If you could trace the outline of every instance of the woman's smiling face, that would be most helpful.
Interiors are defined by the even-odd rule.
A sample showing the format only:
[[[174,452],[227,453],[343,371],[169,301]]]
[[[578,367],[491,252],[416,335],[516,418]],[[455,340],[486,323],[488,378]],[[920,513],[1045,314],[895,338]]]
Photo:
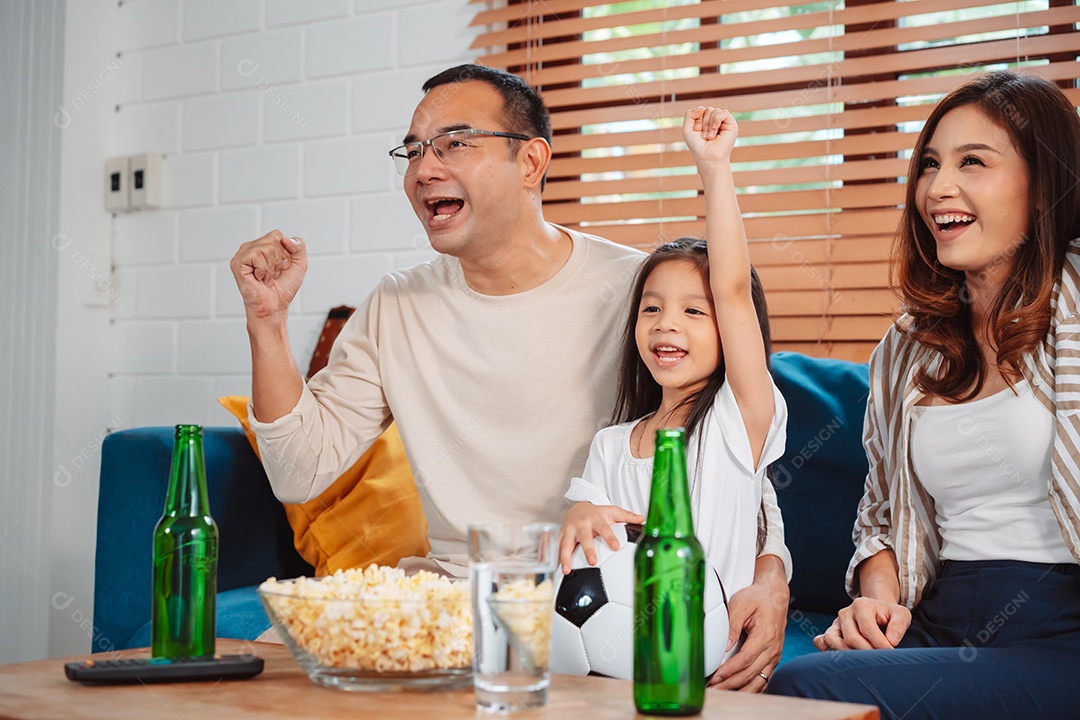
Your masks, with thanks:
[[[920,170],[916,190],[917,210],[935,239],[938,260],[948,268],[965,272],[969,279],[977,278],[983,283],[1000,287],[1015,267],[1017,249],[1025,241],[1030,225],[1029,168],[1006,131],[975,106],[966,105],[951,110],[941,118],[920,159]]]

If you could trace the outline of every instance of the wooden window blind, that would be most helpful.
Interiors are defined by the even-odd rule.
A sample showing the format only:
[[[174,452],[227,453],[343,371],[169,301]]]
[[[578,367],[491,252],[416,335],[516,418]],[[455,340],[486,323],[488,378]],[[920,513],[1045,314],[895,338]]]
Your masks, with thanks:
[[[478,6],[474,24],[482,28],[474,44],[480,63],[513,71],[541,90],[552,111],[555,154],[544,199],[547,219],[648,250],[662,240],[704,233],[699,180],[681,138],[681,117],[687,109],[709,101],[732,110],[740,124],[740,140],[733,157],[752,257],[768,293],[775,348],[864,361],[896,315],[897,298],[889,286],[888,261],[903,199],[904,176],[915,136],[933,104],[969,74],[986,69],[1010,67],[1058,81],[1074,104],[1080,102],[1080,37],[1078,0],[1044,0],[991,4],[969,0],[798,0],[782,7],[758,0],[643,0],[610,4],[584,0],[473,0]]]

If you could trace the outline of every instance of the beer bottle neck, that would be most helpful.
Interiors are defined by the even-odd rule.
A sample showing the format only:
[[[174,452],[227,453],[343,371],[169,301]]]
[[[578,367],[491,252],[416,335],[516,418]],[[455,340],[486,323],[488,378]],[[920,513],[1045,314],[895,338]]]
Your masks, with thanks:
[[[664,428],[657,430],[656,436],[653,471],[648,513],[644,530],[645,535],[660,536],[689,537],[694,533],[686,466],[685,432],[682,428]]]
[[[202,428],[197,425],[177,425],[176,430],[169,483],[164,510],[166,514],[194,516],[209,515],[209,504],[207,492],[202,441]]]

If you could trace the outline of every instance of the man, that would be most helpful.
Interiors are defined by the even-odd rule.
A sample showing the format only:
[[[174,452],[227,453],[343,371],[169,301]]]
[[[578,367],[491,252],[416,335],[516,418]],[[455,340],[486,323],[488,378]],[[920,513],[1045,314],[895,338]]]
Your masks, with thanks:
[[[273,491],[285,502],[303,502],[317,496],[375,440],[391,421],[396,421],[421,494],[432,550],[428,563],[456,575],[465,563],[466,525],[474,520],[559,521],[565,508],[562,496],[571,478],[582,472],[590,439],[613,408],[618,337],[625,316],[628,290],[642,253],[547,223],[542,216],[541,193],[551,155],[550,118],[539,94],[515,75],[475,65],[462,65],[428,79],[403,145],[391,152],[404,178],[404,189],[439,258],[387,276],[340,333],[327,368],[305,385],[290,353],[286,329],[287,308],[299,289],[308,265],[304,243],[275,232],[241,246],[230,264],[244,299],[252,354],[253,387],[250,414]],[[751,587],[733,596],[729,607],[733,636],[750,633],[741,651],[716,674],[720,686],[761,691],[781,652],[787,597],[782,529],[771,533]],[[611,522],[631,520],[612,509]]]

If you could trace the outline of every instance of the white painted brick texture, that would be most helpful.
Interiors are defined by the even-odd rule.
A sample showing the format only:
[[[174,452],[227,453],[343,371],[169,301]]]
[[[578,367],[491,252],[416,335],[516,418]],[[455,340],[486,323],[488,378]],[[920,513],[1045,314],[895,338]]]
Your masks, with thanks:
[[[457,0],[445,0],[441,2],[403,9],[397,15],[398,59],[400,66],[405,67],[435,63],[441,63],[448,66],[465,60],[468,56],[463,50],[468,48],[475,36],[475,30],[468,27],[477,10],[477,6]]]
[[[345,21],[337,21],[318,24],[308,28],[306,50],[306,75],[311,78],[362,72],[391,67],[393,63],[393,50],[394,24],[392,15],[388,13],[380,15],[370,15]]]
[[[215,192],[216,156],[212,154],[179,154],[167,156],[163,161],[164,187],[164,207],[171,208],[194,206],[204,206],[213,204]]]
[[[276,92],[267,92],[263,104],[263,116],[264,138],[266,142],[274,142],[326,137],[342,136],[346,130],[348,83],[344,80],[327,82],[299,84],[279,87]]]
[[[139,212],[116,216],[114,228],[114,263],[119,266],[172,263],[176,261],[177,253],[178,216],[176,212],[160,211],[158,212]]]
[[[194,98],[183,103],[183,150],[187,152],[256,144],[258,140],[260,97],[256,90]]]
[[[114,283],[119,295],[112,310],[117,328],[111,392],[114,413],[132,426],[183,422],[233,424],[214,398],[250,392],[250,364],[243,305],[227,263],[239,246],[275,228],[307,240],[311,266],[289,316],[290,341],[300,369],[305,372],[328,309],[337,304],[359,305],[386,272],[430,259],[432,252],[386,153],[406,132],[424,80],[448,66],[471,60],[469,45],[479,30],[467,26],[478,6],[462,0],[204,0],[124,0],[119,15],[116,124],[118,153],[158,152],[165,154],[163,209],[116,216],[114,224]]]
[[[134,397],[131,411],[134,417],[132,426],[171,426],[177,424],[211,424],[207,421],[214,416],[213,411],[217,404],[212,387],[212,378],[186,376],[164,375],[156,377],[135,377],[131,387]]]
[[[237,238],[253,239],[259,235],[259,212],[256,206],[247,205],[183,211],[181,216],[179,235],[180,261],[184,263],[204,261],[228,261],[234,255],[238,245]]]
[[[180,108],[175,102],[123,106],[116,114],[117,124],[117,153],[126,155],[145,152],[174,153],[179,149],[179,138]]]
[[[304,176],[305,194],[312,196],[333,195],[352,195],[368,192],[379,192],[391,189],[397,177],[392,162],[387,154],[390,147],[388,136],[380,134],[322,142],[312,142],[305,145]]]
[[[190,322],[181,322],[179,327],[178,370],[181,374],[192,374],[211,377],[221,373],[247,373],[250,369],[250,353],[244,319]]]
[[[226,263],[219,263],[214,265],[214,316],[218,318],[241,317],[245,314],[242,298],[230,269]]]
[[[141,271],[136,282],[136,305],[138,318],[179,318],[210,317],[212,277],[209,265],[194,265],[181,267],[148,268]]]
[[[116,322],[113,335],[113,373],[144,375],[157,375],[170,374],[176,365],[178,359],[176,351],[175,326],[172,322],[136,320]]]
[[[138,53],[124,53],[116,61],[122,65],[121,70],[116,73],[116,93],[115,102],[122,105],[135,103],[141,100],[142,69],[142,55]]]
[[[270,85],[295,82],[301,80],[301,49],[303,37],[303,28],[290,28],[285,30],[246,35],[225,39],[222,44],[221,61],[221,72],[222,87],[226,90],[241,88],[255,88],[266,90]]]
[[[284,146],[266,146],[245,150],[223,152],[220,157],[218,195],[220,203],[293,198],[299,194],[299,145]]]
[[[392,191],[362,195],[352,200],[350,210],[351,225],[349,234],[353,250],[359,253],[365,250],[379,249],[409,251],[423,250],[430,247],[427,237],[406,196],[400,187]]]
[[[288,236],[304,237],[310,255],[345,254],[348,246],[346,219],[348,214],[348,204],[345,198],[311,199],[278,203],[268,203],[263,206],[261,230],[265,232],[276,229]]]
[[[261,22],[261,0],[185,0],[182,4],[184,8],[182,19],[182,38],[184,42],[212,38],[220,38],[227,35],[258,30]]]
[[[202,42],[200,43],[150,51],[143,57],[142,76],[142,96],[145,101],[188,96],[216,91],[218,63],[217,58],[218,42]]]
[[[352,130],[357,133],[376,131],[390,131],[402,137],[406,134],[414,109],[423,96],[422,84],[442,67],[436,68],[421,68],[404,71],[391,71],[366,74],[352,80]],[[373,102],[373,98],[378,98],[379,102]]]
[[[349,0],[305,0],[301,2],[294,0],[266,0],[266,25],[270,27],[287,24],[308,22],[338,17],[344,17],[349,15]],[[365,0],[360,0],[358,11],[362,9]]]
[[[303,313],[321,313],[324,317],[327,310],[334,306],[344,304],[356,306],[373,291],[380,279],[393,269],[390,255],[367,254],[340,258],[310,258],[307,279],[318,278],[318,282],[305,283],[301,306]]]
[[[125,2],[119,6],[119,30],[118,35],[120,51],[143,49],[174,44],[178,42],[179,38],[181,4],[170,0],[143,0],[136,2]]]

